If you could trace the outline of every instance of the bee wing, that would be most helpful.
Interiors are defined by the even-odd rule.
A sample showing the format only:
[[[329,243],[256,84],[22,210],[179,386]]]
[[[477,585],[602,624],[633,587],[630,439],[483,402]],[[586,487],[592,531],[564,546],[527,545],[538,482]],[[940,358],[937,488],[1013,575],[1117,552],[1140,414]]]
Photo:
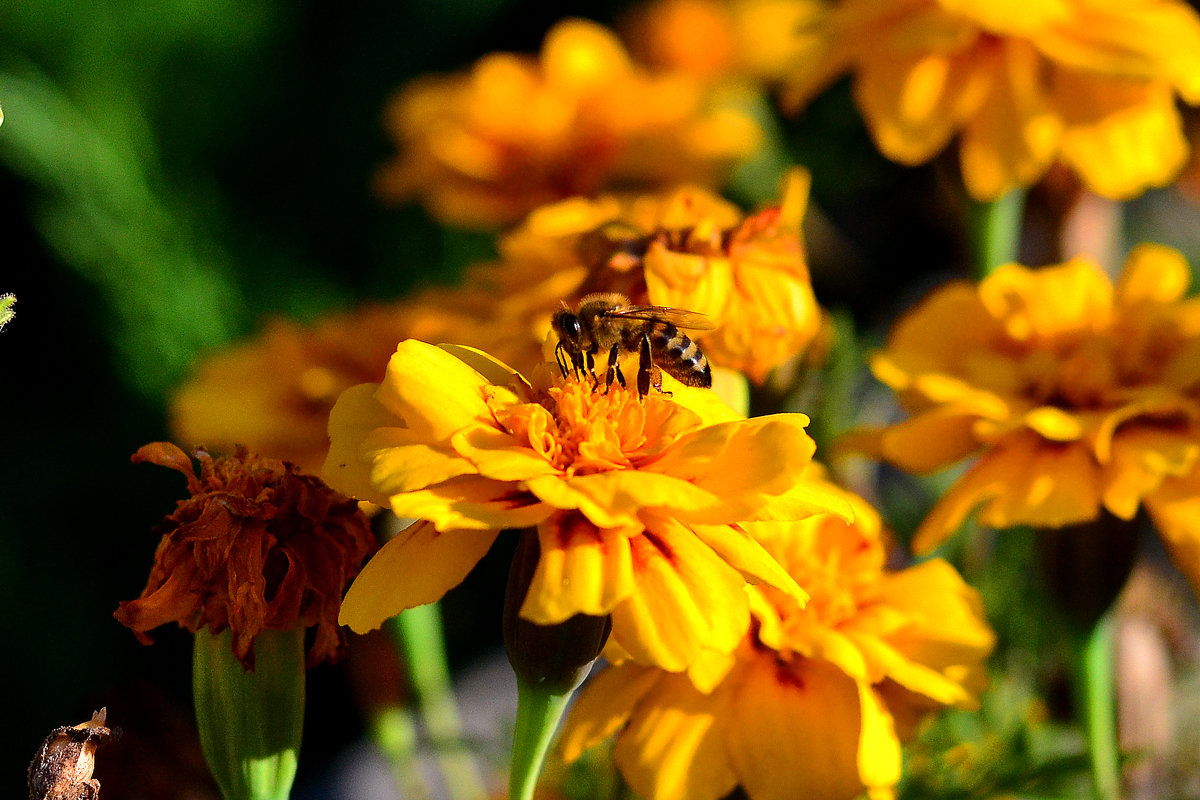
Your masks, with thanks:
[[[671,323],[680,328],[696,330],[711,330],[717,326],[704,314],[688,310],[661,306],[643,306],[625,305],[605,311],[605,316],[622,318],[639,319],[662,323]]]

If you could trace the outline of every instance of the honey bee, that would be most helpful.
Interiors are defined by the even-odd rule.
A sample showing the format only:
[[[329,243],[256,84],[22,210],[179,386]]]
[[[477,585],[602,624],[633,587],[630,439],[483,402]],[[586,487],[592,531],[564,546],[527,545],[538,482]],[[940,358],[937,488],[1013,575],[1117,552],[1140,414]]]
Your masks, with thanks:
[[[569,368],[589,374],[596,385],[595,356],[603,350],[609,350],[605,382],[606,390],[616,379],[623,387],[627,384],[618,363],[621,353],[637,353],[639,357],[637,386],[640,397],[648,394],[651,384],[661,392],[661,369],[686,385],[709,388],[712,382],[712,374],[706,358],[698,346],[680,329],[707,330],[714,327],[704,315],[686,310],[657,306],[635,306],[623,295],[615,293],[585,295],[574,312],[565,305],[553,315],[551,325],[559,340],[555,352],[557,362],[565,378]]]

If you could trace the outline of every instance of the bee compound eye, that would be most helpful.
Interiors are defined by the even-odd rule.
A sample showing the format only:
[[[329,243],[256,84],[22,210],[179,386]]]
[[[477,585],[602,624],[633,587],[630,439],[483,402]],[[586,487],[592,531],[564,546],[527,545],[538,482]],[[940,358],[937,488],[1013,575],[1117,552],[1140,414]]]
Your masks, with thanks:
[[[578,339],[582,332],[580,322],[577,316],[573,315],[568,315],[563,319],[562,324],[564,333],[571,339]]]

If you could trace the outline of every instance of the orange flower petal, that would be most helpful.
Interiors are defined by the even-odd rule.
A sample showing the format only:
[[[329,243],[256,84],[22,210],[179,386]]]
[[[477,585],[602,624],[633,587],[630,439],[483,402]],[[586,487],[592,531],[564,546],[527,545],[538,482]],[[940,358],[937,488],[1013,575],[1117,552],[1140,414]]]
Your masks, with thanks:
[[[901,777],[902,754],[893,719],[882,699],[873,687],[857,681],[861,715],[861,729],[857,761],[860,778],[869,790],[877,788],[887,791],[894,787]]]
[[[1118,281],[1116,290],[1117,302],[1121,305],[1133,305],[1146,302],[1161,303],[1172,303],[1184,297],[1190,283],[1190,269],[1182,253],[1172,248],[1150,243],[1144,243],[1136,246],[1129,254]]]
[[[727,739],[730,756],[740,784],[754,800],[844,800],[855,796],[865,788],[857,768],[861,727],[859,695],[855,683],[831,664],[806,658],[786,669],[776,667],[772,657],[755,658],[739,684],[732,706],[732,719]]]
[[[440,532],[430,523],[422,521],[414,524],[386,543],[366,564],[343,600],[338,622],[361,634],[377,628],[387,619],[406,609],[439,600],[450,589],[459,584],[488,550],[498,535],[498,530],[480,532],[455,530]]]
[[[1163,430],[1141,425],[1130,425],[1121,429],[1112,443],[1112,459],[1104,468],[1104,505],[1113,514],[1124,519],[1132,519],[1144,498],[1159,487],[1166,478],[1184,476],[1194,469],[1200,456],[1200,443],[1193,438],[1181,436],[1174,430]]]
[[[579,613],[600,616],[609,614],[615,605],[633,592],[635,585],[628,531],[598,528],[579,514],[559,513],[538,525],[540,556],[531,584],[520,611],[521,616],[539,625],[555,625]]]
[[[572,705],[565,723],[559,745],[564,761],[570,763],[578,759],[586,750],[619,731],[626,723],[638,702],[663,676],[662,671],[629,662],[607,667],[589,679]]]
[[[1169,480],[1145,500],[1145,506],[1155,524],[1173,562],[1183,575],[1188,579],[1196,593],[1200,595],[1200,471],[1193,471],[1188,477]]]
[[[726,737],[720,708],[714,708],[713,698],[699,693],[684,676],[664,676],[642,700],[643,712],[636,716],[617,743],[614,754],[623,776],[637,794],[650,800],[717,800],[732,791],[737,783],[726,753]]]
[[[712,526],[692,524],[691,529],[699,539],[710,547],[728,563],[754,582],[763,582],[793,597],[801,607],[808,601],[808,595],[770,554],[742,527],[735,525]]]
[[[637,589],[613,610],[613,636],[630,655],[640,662],[654,664],[671,671],[683,671],[705,648],[730,653],[749,627],[749,613],[744,578],[697,538],[689,529],[669,518],[664,518],[630,541]]]
[[[441,531],[455,529],[486,530],[494,528],[516,528],[532,526],[544,520],[553,510],[515,483],[498,482],[476,476],[463,476],[448,480],[426,489],[394,495],[384,502],[398,517],[430,520]]]

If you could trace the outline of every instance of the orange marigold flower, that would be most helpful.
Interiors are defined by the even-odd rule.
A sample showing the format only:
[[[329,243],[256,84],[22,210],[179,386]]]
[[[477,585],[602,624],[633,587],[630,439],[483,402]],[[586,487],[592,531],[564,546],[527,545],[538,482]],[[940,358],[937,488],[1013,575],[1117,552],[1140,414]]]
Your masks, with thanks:
[[[1084,257],[1036,271],[1014,264],[1002,267],[977,285],[960,281],[941,288],[901,319],[871,366],[877,377],[896,391],[912,418],[879,430],[853,434],[848,442],[915,473],[940,469],[972,454],[979,457],[940,500],[918,530],[913,546],[926,551],[946,539],[976,507],[981,523],[1000,528],[1018,524],[1057,527],[1098,519],[1102,508],[1128,521],[1144,506],[1156,524],[1179,568],[1200,588],[1200,300],[1183,298],[1189,282],[1189,267],[1178,252],[1161,246],[1143,245],[1131,252],[1116,287],[1094,263]]]
[[[214,634],[231,629],[234,654],[248,670],[254,665],[253,639],[264,630],[290,630],[300,626],[317,627],[307,660],[309,666],[338,657],[346,639],[336,620],[345,588],[376,544],[367,521],[354,501],[335,493],[318,478],[300,473],[294,465],[250,455],[240,447],[233,457],[214,459],[204,451],[194,453],[201,466],[198,478],[187,455],[175,445],[160,442],[142,446],[131,460],[165,466],[185,474],[190,494],[160,526],[163,534],[146,587],[136,600],[121,602],[114,616],[145,644],[152,642],[147,631],[172,621],[193,632],[207,626]]]
[[[792,99],[804,103],[841,72],[853,73],[855,98],[880,151],[905,165],[926,162],[959,133],[963,177],[970,194],[981,200],[995,199],[1009,189],[1034,183],[1057,158],[1077,172],[1091,191],[1119,200],[1168,183],[1183,165],[1188,152],[1175,102],[1176,94],[1191,105],[1200,102],[1200,16],[1181,0],[1131,0],[1119,3],[1090,0],[1016,4],[1002,0],[845,0],[824,4],[825,14],[804,34],[813,37],[792,79]]]
[[[687,181],[716,185],[732,163],[753,153],[761,135],[757,122],[706,84],[682,73],[653,75],[634,65],[615,35],[598,24],[576,18],[559,22],[547,35],[538,59],[500,52],[483,57],[467,74],[420,79],[399,93],[387,112],[388,126],[402,152],[378,173],[377,190],[388,199],[419,197],[437,218],[456,224],[488,228],[517,221],[536,206],[578,194],[589,195],[610,184],[661,186]]]
[[[947,563],[936,559],[895,573],[884,568],[885,554],[878,515],[861,499],[845,493],[854,510],[853,525],[826,514],[800,522],[759,522],[744,526],[810,595],[807,607],[767,586],[749,586],[754,625],[732,657],[711,657],[684,674],[674,674],[626,661],[604,671],[584,688],[565,725],[562,743],[564,757],[572,762],[587,748],[616,733],[615,763],[634,792],[650,800],[718,800],[740,786],[751,800],[789,800],[802,797],[848,800],[868,789],[872,797],[889,797],[901,774],[900,730],[916,713],[947,705],[971,707],[984,677],[983,663],[995,643],[978,596]]]
[[[436,600],[461,581],[504,529],[538,527],[540,558],[519,615],[542,626],[560,623],[577,614],[612,615],[614,641],[639,660],[676,670],[684,668],[704,649],[731,651],[750,624],[745,580],[762,580],[801,600],[804,593],[736,522],[767,518],[797,518],[830,510],[849,515],[845,500],[800,477],[814,450],[803,415],[785,414],[748,420],[737,418],[708,392],[672,384],[673,397],[653,393],[643,399],[615,384],[607,393],[575,378],[536,388],[511,369],[476,350],[407,340],[399,344],[382,383],[356,386],[342,394],[330,418],[331,449],[324,473],[334,487],[420,521],[384,546],[349,591],[340,619],[356,631],[366,631],[406,608]]]

